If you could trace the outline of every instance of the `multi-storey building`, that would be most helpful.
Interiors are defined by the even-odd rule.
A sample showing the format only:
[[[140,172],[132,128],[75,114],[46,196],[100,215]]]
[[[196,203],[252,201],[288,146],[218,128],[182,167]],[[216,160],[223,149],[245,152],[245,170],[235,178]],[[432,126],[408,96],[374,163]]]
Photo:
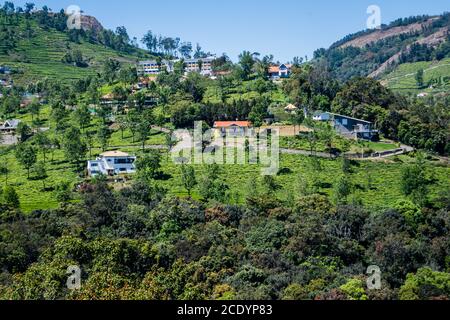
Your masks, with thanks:
[[[95,176],[101,174],[108,176],[111,176],[123,174],[132,174],[136,172],[135,161],[136,161],[136,157],[123,152],[117,151],[110,151],[102,154],[95,160],[88,161],[87,169],[90,176]]]
[[[175,63],[181,60],[162,60],[161,65],[155,60],[150,60],[148,61],[143,61],[139,62],[138,67],[138,72],[139,76],[157,75],[164,69],[169,72],[173,72]],[[213,74],[212,63],[214,61],[214,57],[207,57],[209,58],[188,59],[184,61],[185,69],[185,73],[197,72],[201,74],[206,76],[210,76]]]
[[[202,74],[202,75],[211,76],[213,72],[212,65],[214,58],[212,57],[207,57],[209,58],[205,58],[191,59],[185,60],[185,72],[187,73],[194,72],[198,72]]]
[[[169,72],[173,72],[174,70],[174,65],[176,61],[162,60],[160,64],[159,62],[155,60],[149,60],[145,61],[139,61],[137,69],[139,76],[157,75],[164,69],[168,71]]]

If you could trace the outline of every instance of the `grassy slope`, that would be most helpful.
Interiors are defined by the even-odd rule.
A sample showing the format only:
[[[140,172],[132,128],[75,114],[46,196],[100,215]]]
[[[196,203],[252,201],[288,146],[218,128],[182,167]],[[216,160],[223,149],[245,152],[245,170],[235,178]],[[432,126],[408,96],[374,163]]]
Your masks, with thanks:
[[[415,76],[418,70],[423,69],[424,71],[424,79],[426,83],[434,79],[438,79],[442,77],[450,77],[450,58],[446,58],[438,62],[434,61],[428,62],[424,62],[408,63],[402,64],[397,67],[390,73],[384,76],[382,80],[391,90],[408,93],[431,92],[429,93],[448,92],[450,89],[450,80],[443,84],[443,86],[432,89],[429,88],[423,89],[418,88],[415,78]]]
[[[411,161],[410,157],[403,156],[397,161],[375,162],[366,161],[360,162],[358,166],[354,167],[353,180],[358,186],[355,190],[356,197],[362,200],[364,204],[373,207],[385,207],[392,206],[398,200],[403,198],[400,188],[400,175],[405,163]],[[313,172],[309,164],[308,158],[296,155],[281,155],[281,167],[290,169],[288,173],[276,178],[282,189],[278,191],[278,196],[283,200],[288,193],[295,193],[299,188],[301,175],[310,183],[317,174],[325,186],[319,191],[330,196],[333,192],[332,187],[341,174],[341,162],[334,160],[321,159],[322,169],[319,173]],[[43,191],[42,181],[28,180],[26,176],[26,171],[18,164],[13,151],[4,153],[0,153],[0,161],[8,164],[9,172],[9,183],[16,188],[19,194],[22,208],[25,212],[41,209],[54,208],[58,206],[54,191]],[[242,203],[248,192],[248,181],[256,181],[261,178],[259,166],[249,165],[228,165],[223,167],[221,176],[230,187],[231,192],[236,195],[237,202]],[[57,150],[55,154],[55,162],[46,164],[49,177],[47,181],[47,187],[53,187],[62,181],[69,181],[74,184],[81,181],[75,172],[73,166],[66,162],[62,151]],[[186,192],[182,186],[179,166],[175,165],[163,154],[163,171],[171,177],[165,181],[158,181],[158,183],[168,189],[170,194],[186,196]],[[132,142],[131,134],[128,130],[124,132],[124,139],[122,139],[120,131],[116,129],[110,140],[110,150],[115,148],[135,154],[140,154],[140,142]],[[440,191],[449,190],[450,172],[448,167],[434,166],[437,182],[431,188],[433,198]],[[165,136],[156,132],[152,132],[146,145],[160,145],[165,143]],[[41,112],[40,117],[45,126],[53,127],[51,121],[49,121],[50,107],[46,106]],[[31,116],[27,114],[18,117],[31,125]],[[206,170],[203,166],[195,166],[198,177]],[[97,141],[93,157],[102,152]],[[368,177],[371,177],[374,188],[367,190]],[[99,119],[95,119],[92,125],[88,130],[94,131]],[[200,198],[197,189],[193,193],[196,199]],[[383,149],[388,145],[381,144],[376,148]],[[38,154],[41,161],[43,154]],[[282,145],[289,142],[283,140]],[[4,184],[2,177],[0,184]]]
[[[411,161],[410,157],[400,156],[397,161],[376,162],[362,161],[355,167],[352,180],[356,183],[355,196],[369,207],[388,207],[393,205],[400,199],[404,198],[400,189],[400,172],[407,162]],[[313,177],[319,175],[323,185],[319,192],[330,195],[334,194],[332,187],[341,174],[341,162],[336,160],[320,159],[322,170],[318,173],[311,170],[307,157],[292,155],[281,155],[281,168],[289,168],[288,173],[275,178],[282,188],[278,192],[278,196],[285,200],[288,193],[296,194],[301,181],[300,176],[311,184]],[[20,196],[21,206],[25,212],[31,212],[32,210],[54,208],[58,205],[55,197],[55,193],[51,191],[44,192],[42,182],[27,179],[26,172],[16,161],[13,152],[0,155],[0,161],[8,163],[9,172],[9,183],[16,188]],[[222,169],[221,178],[230,186],[230,190],[238,203],[243,203],[248,191],[249,181],[258,181],[261,177],[261,167],[253,165],[225,165]],[[49,175],[46,184],[51,187],[62,181],[70,181],[74,184],[81,181],[70,164],[66,162],[62,151],[56,151],[55,156],[55,163],[47,162],[47,170]],[[170,178],[165,181],[157,181],[168,190],[171,195],[186,196],[186,192],[182,186],[181,180],[180,167],[172,163],[170,159],[163,155],[163,170]],[[449,188],[450,174],[449,167],[428,165],[434,168],[437,182],[431,186],[432,197]],[[121,150],[136,154],[140,154],[139,146],[134,147],[122,147]],[[196,165],[195,169],[199,178],[206,169],[200,165]],[[193,194],[195,199],[201,199],[196,189]],[[368,176],[371,180],[372,188],[368,189]],[[93,154],[99,154],[100,150],[96,149]],[[38,158],[42,159],[41,153]],[[148,141],[154,143],[159,141]]]
[[[44,30],[38,26],[34,21],[32,23],[34,34],[32,38],[28,39],[23,36],[25,28],[25,24],[23,19],[17,29],[18,33],[22,35],[14,52],[6,55],[0,50],[0,65],[4,64],[23,71],[23,74],[16,74],[12,77],[17,83],[22,84],[42,79],[45,77],[56,79],[66,82],[76,79],[82,78],[95,73],[100,70],[102,62],[110,57],[126,63],[134,63],[139,59],[135,56],[120,53],[104,46],[85,42],[79,44],[69,41],[68,36],[64,33],[53,30]],[[71,65],[62,63],[61,59],[68,50],[68,46],[72,50],[77,49],[81,51],[85,60],[89,61],[89,67],[85,68],[81,68]],[[140,54],[145,55],[144,51],[138,51]]]

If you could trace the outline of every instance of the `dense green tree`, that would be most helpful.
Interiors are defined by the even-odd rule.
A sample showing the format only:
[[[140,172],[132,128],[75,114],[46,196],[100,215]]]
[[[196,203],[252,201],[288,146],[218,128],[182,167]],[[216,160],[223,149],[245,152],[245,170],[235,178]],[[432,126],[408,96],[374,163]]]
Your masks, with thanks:
[[[252,73],[255,62],[253,55],[248,51],[243,51],[239,56],[239,62],[242,72],[242,76],[243,80],[247,80]]]
[[[81,139],[81,133],[79,129],[74,127],[69,127],[66,131],[63,137],[63,141],[62,142],[66,158],[69,162],[74,163],[79,163],[85,156],[87,149],[86,143]]]
[[[0,163],[0,175],[3,175],[5,178],[5,186],[9,185],[8,184],[8,179],[9,171],[10,171],[7,164],[5,163]]]
[[[28,107],[28,109],[32,116],[32,120],[34,123],[34,118],[36,115],[36,117],[39,122],[39,116],[41,107],[40,103],[37,99],[33,99],[33,100]]]
[[[34,170],[35,178],[42,181],[43,185],[43,190],[47,189],[46,188],[46,186],[45,182],[48,177],[48,176],[45,163],[43,162],[37,162],[35,166],[34,165]]]
[[[20,141],[20,142],[24,142],[28,140],[29,136],[30,138],[32,134],[32,129],[26,123],[22,122],[21,121],[17,127],[16,134],[17,134]]]
[[[427,172],[424,156],[422,153],[418,153],[416,159],[415,163],[406,167],[402,169],[401,177],[401,187],[402,191],[405,196],[411,196],[414,202],[420,205],[424,205],[427,200],[428,190],[428,186],[429,182],[426,174]]]
[[[11,115],[15,114],[19,109],[20,105],[20,101],[19,97],[15,96],[7,96],[3,101],[1,108],[1,113],[7,118],[11,117]]]
[[[419,69],[416,74],[415,77],[416,83],[419,88],[423,88],[424,84],[424,71],[423,69]]]
[[[5,202],[5,204],[13,208],[19,208],[20,206],[19,196],[13,187],[8,186],[3,189],[3,198]]]
[[[83,104],[82,103],[74,112],[74,117],[82,132],[90,125],[91,121],[91,115],[87,105]]]
[[[102,149],[102,151],[106,151],[107,147],[108,149],[109,140],[111,136],[111,131],[108,126],[104,125],[102,125],[98,128],[97,132],[97,136],[98,142],[99,142]]]
[[[40,150],[42,152],[44,164],[46,163],[47,157],[47,153],[51,150],[53,146],[52,145],[51,139],[48,137],[46,133],[42,132],[39,132],[34,138],[34,139]]]
[[[192,166],[188,166],[183,164],[181,167],[182,178],[182,182],[185,189],[187,190],[190,199],[191,195],[193,189],[197,184],[197,182],[194,168]]]
[[[150,152],[146,153],[142,156],[138,158],[136,162],[136,166],[139,175],[145,179],[153,179],[157,178],[160,172],[159,171],[161,167],[161,155],[158,151],[150,150]]]
[[[402,300],[421,300],[438,299],[447,300],[450,295],[450,274],[445,272],[438,272],[428,268],[420,268],[416,274],[409,273],[404,284],[400,289],[399,294],[399,298]]]
[[[37,153],[35,149],[29,144],[22,143],[17,146],[15,153],[17,160],[27,171],[27,176],[29,180],[30,177],[30,170],[36,162],[37,160]]]
[[[350,180],[352,178],[348,175],[342,175],[338,180],[336,184],[334,189],[334,193],[335,201],[338,203],[346,203],[348,198],[352,192],[352,184]]]

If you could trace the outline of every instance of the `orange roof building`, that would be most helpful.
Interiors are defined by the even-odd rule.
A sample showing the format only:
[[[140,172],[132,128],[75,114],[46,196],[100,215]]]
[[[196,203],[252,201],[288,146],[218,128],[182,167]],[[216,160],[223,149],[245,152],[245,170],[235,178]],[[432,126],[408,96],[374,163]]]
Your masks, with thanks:
[[[252,126],[251,122],[247,121],[218,121],[214,123],[214,127],[216,130],[216,137],[220,136],[223,137],[228,136],[226,135],[237,137],[245,137],[247,133]]]
[[[290,64],[282,64],[278,66],[277,65],[273,65],[268,68],[269,78],[274,79],[287,78],[289,77],[291,73],[292,65]]]
[[[251,122],[247,121],[218,121],[214,123],[214,128],[228,128],[233,127],[250,128],[251,126]]]

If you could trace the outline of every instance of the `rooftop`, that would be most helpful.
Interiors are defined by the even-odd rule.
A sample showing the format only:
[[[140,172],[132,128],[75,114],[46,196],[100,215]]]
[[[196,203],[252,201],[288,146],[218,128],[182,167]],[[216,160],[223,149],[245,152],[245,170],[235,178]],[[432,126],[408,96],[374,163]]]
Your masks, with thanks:
[[[352,120],[369,124],[372,124],[372,122],[348,116],[338,114],[329,112],[325,112],[317,111],[313,114],[314,117],[318,117],[323,115],[326,114],[330,115],[332,117],[337,117],[335,116],[346,118]]]
[[[99,155],[102,157],[129,157],[129,154],[124,152],[118,151],[107,151],[109,152],[105,152]]]
[[[6,120],[4,124],[0,127],[4,128],[8,127],[9,128],[17,128],[21,121],[16,119],[12,119],[10,120]]]
[[[251,127],[251,122],[247,121],[218,121],[214,123],[214,127],[217,128],[227,128],[232,126],[245,127]]]

